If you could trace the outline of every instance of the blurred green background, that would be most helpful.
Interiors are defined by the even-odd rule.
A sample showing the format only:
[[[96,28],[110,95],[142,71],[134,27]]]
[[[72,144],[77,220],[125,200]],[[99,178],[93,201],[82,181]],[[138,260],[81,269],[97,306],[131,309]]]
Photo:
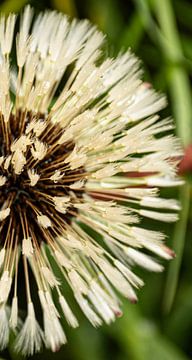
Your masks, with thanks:
[[[93,329],[76,306],[76,313],[81,325],[76,331],[65,326],[69,344],[64,346],[56,353],[45,351],[30,358],[36,360],[40,359],[92,360],[183,360],[192,359],[192,243],[191,239],[192,227],[192,207],[190,207],[192,170],[185,175],[186,183],[180,190],[168,190],[166,195],[179,197],[182,204],[182,210],[180,220],[175,226],[165,226],[159,222],[156,227],[167,233],[169,246],[173,247],[177,254],[176,260],[165,264],[166,271],[162,274],[149,274],[138,269],[135,270],[144,278],[146,285],[139,293],[139,301],[138,305],[132,305],[122,299],[123,317],[110,326],[104,326],[99,329]],[[108,37],[106,49],[106,55],[115,56],[121,49],[125,50],[131,48],[142,61],[145,72],[144,77],[145,81],[152,83],[157,90],[167,94],[169,105],[162,115],[173,114],[176,125],[176,131],[186,148],[192,141],[192,103],[191,99],[192,91],[190,81],[192,70],[192,2],[187,0],[73,0],[8,0],[0,3],[0,11],[6,13],[12,11],[19,12],[26,3],[30,3],[35,9],[37,13],[47,8],[56,9],[68,14],[72,17],[87,18],[97,25]],[[0,355],[1,359],[23,359],[18,355],[14,354],[10,348]],[[148,222],[147,227],[154,226]]]

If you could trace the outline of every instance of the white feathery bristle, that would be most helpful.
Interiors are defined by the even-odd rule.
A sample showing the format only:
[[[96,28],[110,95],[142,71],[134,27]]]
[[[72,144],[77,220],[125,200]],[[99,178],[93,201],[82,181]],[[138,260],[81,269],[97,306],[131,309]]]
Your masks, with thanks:
[[[113,310],[111,309],[109,305],[105,299],[94,285],[94,283],[92,283],[88,292],[88,297],[94,306],[98,313],[104,321],[108,324],[109,324],[115,320],[115,314]]]
[[[84,153],[77,150],[79,149],[75,148],[74,148],[72,152],[70,154],[65,160],[64,162],[70,164],[70,169],[72,170],[80,167],[84,165],[87,159],[87,155]]]
[[[9,326],[8,319],[6,311],[5,305],[0,305],[0,350],[2,350],[7,346],[9,339]]]
[[[39,292],[39,296],[43,311],[44,323],[44,327],[45,341],[46,347],[51,349],[53,351],[57,351],[60,347],[62,345],[66,343],[66,338],[63,330],[59,320],[53,308],[48,302],[44,292],[41,289]]]
[[[30,184],[31,186],[35,186],[37,183],[40,177],[41,176],[37,174],[34,169],[29,169],[27,172],[30,180]]]
[[[16,152],[18,150],[22,152],[26,152],[27,148],[27,146],[31,145],[32,142],[29,136],[23,135],[20,136],[20,137],[11,144],[11,150],[12,152]]]
[[[115,175],[115,174],[117,171],[116,165],[112,164],[109,164],[105,166],[105,167],[101,169],[96,171],[92,176],[97,179],[101,179],[105,177],[109,177]]]
[[[48,314],[47,310],[45,313],[44,311],[44,323],[45,341],[46,347],[51,349],[53,352],[58,351],[61,345],[65,344],[67,340],[64,332],[60,322],[58,318],[56,316]]]
[[[31,147],[31,151],[32,155],[35,160],[42,160],[45,156],[47,152],[47,148],[46,144],[45,144],[38,139],[37,138],[34,142],[33,146]]]
[[[7,156],[4,162],[4,169],[7,170],[9,169],[10,164],[12,156],[13,155],[8,155],[10,156]]]
[[[160,244],[153,242],[147,242],[147,240],[144,244],[145,248],[151,251],[155,254],[167,260],[169,260],[173,259],[174,255],[175,255],[174,252],[164,245],[165,244],[160,243]]]
[[[53,314],[57,317],[59,318],[60,316],[58,311],[53,300],[52,294],[51,292],[47,290],[46,292],[45,290],[45,298],[48,306],[52,314]]]
[[[14,31],[15,23],[16,19],[16,15],[14,14],[10,14],[5,21],[5,17],[1,16],[0,21],[0,40],[2,56],[10,53],[12,46]]]
[[[5,185],[7,178],[4,176],[0,175],[0,187],[4,185]]]
[[[76,189],[74,190],[79,189],[80,189],[84,186],[85,182],[84,178],[83,180],[80,180],[75,182],[69,186],[71,190],[72,189]]]
[[[28,47],[29,35],[28,36],[30,25],[31,25],[32,15],[33,12],[29,5],[25,7],[24,12],[21,18],[20,25],[20,31],[17,36],[16,46],[17,58],[17,63],[20,68],[22,68],[25,62],[28,51]]]
[[[27,257],[28,257],[32,256],[34,251],[31,239],[31,237],[27,237],[29,238],[24,238],[22,242],[22,254],[26,256]]]
[[[146,184],[149,186],[166,187],[175,187],[180,186],[184,184],[184,180],[178,178],[178,179],[167,177],[158,177],[154,176],[146,179]]]
[[[70,198],[69,196],[65,196],[59,197],[60,196],[57,196],[53,197],[53,200],[55,208],[58,212],[65,214],[67,210],[67,209],[70,205]]]
[[[143,286],[144,284],[143,280],[141,279],[136,275],[126,266],[121,262],[119,260],[115,260],[114,263],[115,265],[122,273],[133,286],[137,288]]]
[[[58,262],[60,266],[64,267],[68,270],[71,270],[72,266],[72,261],[67,258],[61,251],[55,250],[54,255],[55,255]]]
[[[8,208],[0,210],[0,221],[2,221],[7,218],[10,214],[10,209],[8,206]]]
[[[94,327],[97,327],[101,325],[102,324],[102,320],[99,317],[94,311],[89,303],[86,298],[85,298],[78,292],[74,292],[74,294],[75,298],[81,309],[85,315],[87,317]]]
[[[81,276],[80,275],[76,270],[72,269],[72,270],[68,272],[68,276],[74,290],[83,293],[81,294],[86,294],[88,290],[88,286]]]
[[[1,278],[0,279],[0,303],[5,302],[6,302],[9,295],[9,294],[11,287],[12,282],[12,278],[7,270],[5,270],[2,274]]]
[[[145,196],[141,199],[140,204],[142,206],[158,208],[163,208],[172,210],[176,210],[176,211],[180,210],[180,206],[178,202],[178,201],[171,199],[164,199],[157,197],[149,197]]]
[[[43,333],[35,317],[34,307],[32,302],[28,302],[28,312],[27,317],[24,323],[20,332],[16,338],[15,343],[15,351],[20,352],[24,355],[33,355],[35,352],[40,351],[42,343],[43,337]]]
[[[153,211],[145,210],[141,209],[140,211],[139,209],[139,214],[145,217],[151,218],[152,219],[161,221],[166,222],[174,222],[178,220],[178,214],[176,213],[162,213]]]
[[[11,313],[9,321],[10,328],[14,330],[17,326],[18,322],[18,300],[17,296],[14,296],[12,302],[11,309]]]
[[[100,285],[96,279],[92,279],[90,288],[102,298],[113,313],[116,316],[120,316],[121,312],[119,305],[120,303],[118,298],[112,289],[105,277],[100,272],[98,279],[101,283]],[[114,315],[110,314],[110,318],[113,322],[113,316]],[[105,320],[103,316],[104,322]],[[108,314],[108,309],[107,312]],[[104,284],[104,288],[103,286]]]
[[[0,156],[0,167],[2,165],[5,159],[5,157],[4,156]]]
[[[25,133],[28,134],[33,131],[37,138],[38,137],[39,137],[44,130],[45,130],[46,126],[46,122],[42,120],[39,120],[37,121],[34,120],[32,121],[28,124],[26,128]]]
[[[24,166],[26,163],[26,159],[23,153],[20,149],[17,149],[13,154],[11,161],[12,164],[14,169],[15,174],[17,175],[21,174],[21,173],[23,170]]]
[[[115,288],[117,288],[120,293],[126,297],[132,302],[134,303],[137,302],[137,297],[132,287],[120,271],[119,271],[109,263],[103,259],[99,259],[98,262],[98,264],[102,271]]]
[[[47,217],[49,216],[43,215],[37,215],[37,220],[40,226],[41,226],[46,229],[47,228],[52,226],[51,220]]]
[[[136,264],[150,271],[159,272],[163,271],[163,266],[159,264],[155,261],[149,256],[134,249],[129,247],[130,248],[126,248],[125,251],[126,255]]]
[[[59,281],[55,278],[53,271],[51,270],[46,266],[42,266],[41,268],[42,274],[43,276],[51,287],[53,287],[59,285]]]
[[[0,268],[1,268],[4,262],[6,252],[5,248],[2,248],[0,251]]]
[[[65,173],[62,173],[58,170],[57,169],[51,177],[50,175],[50,180],[54,181],[56,183],[61,179],[63,178],[64,174]]]
[[[66,319],[69,325],[74,328],[78,327],[78,325],[79,325],[77,320],[75,316],[71,310],[67,302],[64,297],[65,296],[60,295],[59,297],[59,301],[63,312]]]

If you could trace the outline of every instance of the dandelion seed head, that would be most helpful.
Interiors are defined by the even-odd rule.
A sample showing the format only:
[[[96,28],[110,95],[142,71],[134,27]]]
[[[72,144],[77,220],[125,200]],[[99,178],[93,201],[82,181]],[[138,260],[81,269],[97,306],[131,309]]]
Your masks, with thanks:
[[[138,59],[129,51],[114,58],[101,60],[104,35],[87,21],[69,20],[66,16],[53,11],[47,11],[33,20],[33,11],[28,5],[21,14],[18,34],[15,29],[16,15],[0,18],[0,230],[0,349],[8,345],[10,328],[16,333],[15,350],[29,356],[41,349],[42,344],[55,351],[66,342],[66,335],[60,321],[60,312],[64,315],[68,324],[74,328],[78,326],[78,322],[65,294],[66,287],[70,287],[77,303],[89,320],[95,326],[113,322],[121,313],[118,292],[135,304],[137,300],[136,289],[143,285],[142,281],[133,271],[132,266],[137,265],[152,271],[163,271],[163,266],[148,251],[166,259],[172,258],[173,254],[164,244],[164,234],[140,227],[141,217],[170,222],[177,220],[178,203],[172,199],[159,198],[159,188],[180,185],[181,181],[176,175],[176,159],[182,152],[179,141],[169,134],[173,127],[171,118],[161,120],[156,113],[165,106],[165,98],[141,81]],[[24,278],[26,294],[26,317],[22,325],[19,319],[20,297],[17,284]],[[35,297],[31,287],[34,280],[37,285],[43,320],[39,324],[36,318]],[[12,47],[16,47],[16,67],[12,68]],[[53,261],[60,270],[60,277],[56,277]],[[59,92],[70,66],[72,70]],[[52,298],[53,288],[57,299]],[[11,306],[11,311],[7,311],[7,305]]]

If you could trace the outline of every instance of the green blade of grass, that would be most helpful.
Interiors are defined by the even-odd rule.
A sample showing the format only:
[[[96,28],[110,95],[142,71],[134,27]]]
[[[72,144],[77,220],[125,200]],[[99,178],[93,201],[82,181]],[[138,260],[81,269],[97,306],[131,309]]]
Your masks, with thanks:
[[[178,134],[182,140],[183,144],[186,145],[191,142],[192,134],[192,124],[191,117],[192,111],[191,100],[190,83],[188,75],[182,64],[181,59],[183,59],[183,55],[181,43],[178,33],[177,28],[176,21],[174,16],[174,12],[172,8],[172,4],[170,0],[154,0],[153,3],[154,9],[161,29],[162,37],[166,40],[161,42],[161,44],[165,59],[167,60],[168,74],[168,80],[170,88],[170,92],[172,97],[173,102],[173,106],[174,116],[176,121]]]
[[[192,127],[191,116],[192,112],[190,86],[189,78],[187,72],[179,62],[183,57],[181,42],[178,34],[177,27],[171,0],[154,0],[153,5],[160,27],[162,34],[162,39],[165,38],[165,42],[161,42],[161,44],[165,59],[169,61],[167,62],[170,92],[173,100],[173,109],[177,127],[177,133],[180,137],[184,145],[185,146],[191,142],[192,132]],[[182,207],[181,215],[180,219],[176,225],[173,240],[173,248],[175,249],[177,256],[176,260],[170,263],[165,289],[164,306],[164,311],[170,311],[175,296],[183,253],[190,200],[190,185],[186,184],[180,191],[180,199]]]
[[[190,185],[186,184],[180,191],[180,198],[182,210],[180,215],[180,219],[175,226],[173,241],[172,245],[176,253],[176,258],[170,264],[167,276],[165,287],[164,299],[163,304],[163,309],[167,314],[170,310],[174,301],[176,291],[178,282],[179,274],[182,258],[184,246],[186,229],[187,227],[187,223],[189,210],[190,200]]]

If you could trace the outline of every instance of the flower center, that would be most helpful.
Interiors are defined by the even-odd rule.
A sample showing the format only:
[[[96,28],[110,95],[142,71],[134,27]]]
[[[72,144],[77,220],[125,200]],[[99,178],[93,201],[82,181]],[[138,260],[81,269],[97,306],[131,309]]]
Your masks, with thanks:
[[[17,227],[18,241],[28,236],[36,236],[38,243],[41,240],[47,241],[51,235],[46,232],[54,232],[59,235],[77,211],[73,206],[73,200],[82,198],[82,190],[76,184],[84,180],[84,170],[81,166],[72,170],[67,159],[73,151],[75,147],[74,143],[69,141],[61,144],[59,140],[65,131],[60,127],[51,123],[51,121],[40,114],[25,113],[20,111],[17,115],[11,116],[10,126],[1,119],[1,137],[2,141],[1,146],[0,169],[0,227],[1,231],[7,232],[11,225],[13,229],[13,224]],[[1,238],[6,239],[6,235]]]

